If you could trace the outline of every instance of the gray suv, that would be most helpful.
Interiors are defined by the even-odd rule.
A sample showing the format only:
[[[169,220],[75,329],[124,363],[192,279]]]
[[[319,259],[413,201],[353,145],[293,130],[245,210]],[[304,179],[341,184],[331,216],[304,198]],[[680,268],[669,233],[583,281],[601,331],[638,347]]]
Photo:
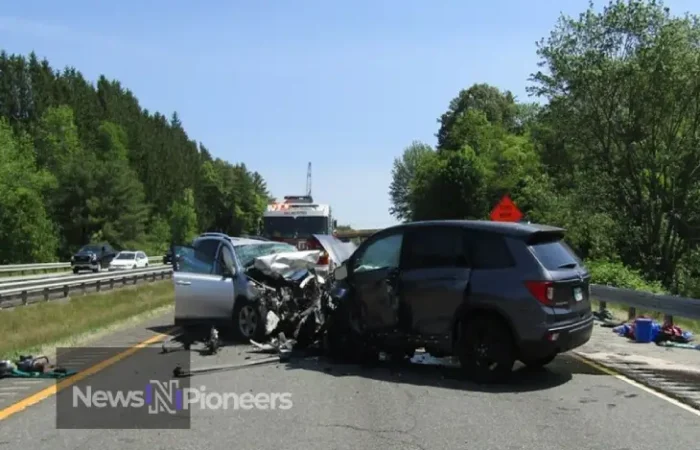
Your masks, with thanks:
[[[563,240],[565,232],[560,228],[533,224],[480,221],[428,221],[404,224],[379,231],[364,242],[345,263],[333,272],[336,283],[333,293],[339,306],[328,336],[328,343],[333,354],[375,355],[381,350],[402,357],[421,347],[435,356],[456,355],[468,376],[477,381],[502,381],[509,375],[516,360],[531,366],[545,366],[558,354],[582,345],[590,339],[593,323],[589,294],[590,275],[582,262]]]

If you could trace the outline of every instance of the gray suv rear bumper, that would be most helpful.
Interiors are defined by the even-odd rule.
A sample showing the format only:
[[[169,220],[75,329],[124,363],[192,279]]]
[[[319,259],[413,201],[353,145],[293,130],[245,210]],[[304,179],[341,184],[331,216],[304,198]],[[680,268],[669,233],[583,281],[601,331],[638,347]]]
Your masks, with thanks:
[[[548,356],[557,353],[562,353],[584,345],[590,340],[594,324],[594,319],[591,315],[590,317],[582,321],[563,327],[555,327],[547,329],[543,332],[541,338],[537,340],[526,340],[520,342],[520,349],[521,357],[526,358],[539,358]],[[557,335],[557,339],[552,339],[552,335]]]

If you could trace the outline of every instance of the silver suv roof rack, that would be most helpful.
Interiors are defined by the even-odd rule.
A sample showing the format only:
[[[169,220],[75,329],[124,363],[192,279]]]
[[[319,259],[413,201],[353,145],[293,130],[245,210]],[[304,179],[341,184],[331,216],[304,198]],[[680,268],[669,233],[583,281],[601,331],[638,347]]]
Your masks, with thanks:
[[[224,233],[216,232],[205,232],[200,235],[200,237],[205,236],[216,236],[228,238],[229,236]]]

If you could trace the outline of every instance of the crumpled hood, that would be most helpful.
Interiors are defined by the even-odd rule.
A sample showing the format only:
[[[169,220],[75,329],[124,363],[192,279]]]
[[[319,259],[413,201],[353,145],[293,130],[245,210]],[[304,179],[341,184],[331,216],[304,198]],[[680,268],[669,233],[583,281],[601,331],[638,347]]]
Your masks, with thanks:
[[[254,267],[267,275],[284,275],[291,272],[301,270],[308,270],[315,267],[320,256],[321,252],[317,250],[309,251],[285,252],[272,254],[255,258],[254,263]]]
[[[358,248],[355,244],[351,242],[346,243],[331,235],[327,235],[313,234],[314,238],[318,240],[335,264],[339,265],[346,261],[354,252]]]

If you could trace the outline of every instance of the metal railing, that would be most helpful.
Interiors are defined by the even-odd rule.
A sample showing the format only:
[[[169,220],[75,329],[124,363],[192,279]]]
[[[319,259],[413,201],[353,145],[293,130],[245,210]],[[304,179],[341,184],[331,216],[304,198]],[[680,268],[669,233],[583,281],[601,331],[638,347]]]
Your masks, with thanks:
[[[19,273],[21,274],[30,272],[64,270],[68,270],[71,266],[71,262],[55,262],[51,263],[27,264],[4,265],[0,265],[0,273]],[[148,256],[150,262],[155,260],[162,261],[163,255],[159,256]]]
[[[700,320],[700,299],[691,298],[676,296],[656,294],[595,284],[591,286],[591,298],[595,300],[599,301],[601,311],[607,307],[607,303],[620,304],[628,307],[628,318],[631,319],[635,318],[637,314],[637,309],[660,312],[665,315],[665,321],[672,324],[674,316],[691,319]]]
[[[168,265],[161,265],[156,267],[104,273],[25,280],[14,280],[8,283],[3,283],[0,277],[0,308],[31,303],[36,299],[51,300],[56,293],[60,293],[60,298],[68,297],[70,293],[79,290],[84,292],[88,290],[99,291],[103,288],[113,289],[118,286],[135,284],[140,280],[152,280],[163,279],[172,275],[172,267]],[[599,302],[601,310],[606,308],[608,303],[623,305],[627,306],[629,319],[635,318],[638,310],[655,311],[665,315],[665,320],[673,324],[673,316],[700,320],[700,299],[650,293],[602,285],[591,284],[591,298]],[[71,263],[48,263],[52,264],[62,264],[68,268]],[[159,256],[148,259],[163,258]]]
[[[172,275],[172,267],[168,265],[160,265],[160,267],[119,271],[102,274],[79,276],[66,276],[57,278],[14,282],[0,285],[0,309],[25,305],[37,302],[69,297],[72,292],[78,291],[84,293],[96,291],[101,292],[103,288],[112,289],[119,287],[136,284],[140,281],[153,281],[168,278]]]

